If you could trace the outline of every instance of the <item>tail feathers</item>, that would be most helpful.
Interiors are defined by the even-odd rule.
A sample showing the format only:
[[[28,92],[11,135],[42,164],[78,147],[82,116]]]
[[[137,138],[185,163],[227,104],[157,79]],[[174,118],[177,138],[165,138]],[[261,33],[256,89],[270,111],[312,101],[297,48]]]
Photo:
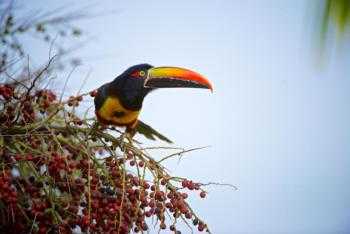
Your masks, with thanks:
[[[143,122],[139,120],[138,119],[138,123],[136,129],[135,129],[137,133],[144,135],[147,139],[154,140],[158,140],[155,138],[157,138],[165,142],[169,143],[173,143],[172,141],[160,133],[156,130],[154,129],[150,126]]]

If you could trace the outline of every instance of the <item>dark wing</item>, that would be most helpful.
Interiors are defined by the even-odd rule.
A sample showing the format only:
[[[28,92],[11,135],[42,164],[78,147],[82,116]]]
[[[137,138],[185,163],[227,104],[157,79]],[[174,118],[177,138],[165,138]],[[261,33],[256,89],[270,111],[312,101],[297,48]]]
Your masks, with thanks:
[[[173,143],[173,142],[163,135],[154,129],[150,126],[139,120],[138,119],[138,123],[136,129],[135,129],[137,133],[144,135],[147,139],[154,140],[157,138],[168,143]]]

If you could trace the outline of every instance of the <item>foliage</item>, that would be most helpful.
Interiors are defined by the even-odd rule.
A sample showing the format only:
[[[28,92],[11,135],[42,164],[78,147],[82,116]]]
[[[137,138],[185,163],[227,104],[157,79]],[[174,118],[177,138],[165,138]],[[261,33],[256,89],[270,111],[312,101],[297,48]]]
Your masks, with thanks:
[[[322,24],[323,29],[322,31],[324,35],[327,31],[330,23],[332,23],[336,26],[338,31],[343,34],[345,32],[346,28],[350,23],[350,1],[348,0],[326,0],[325,2],[323,18],[323,26]]]

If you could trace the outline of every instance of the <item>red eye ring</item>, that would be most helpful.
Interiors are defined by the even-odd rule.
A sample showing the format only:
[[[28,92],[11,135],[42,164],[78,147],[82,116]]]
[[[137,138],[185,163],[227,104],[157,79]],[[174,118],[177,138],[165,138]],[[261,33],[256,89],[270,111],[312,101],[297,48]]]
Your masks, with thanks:
[[[140,72],[138,71],[134,71],[131,75],[133,77],[137,77],[135,78],[140,77]]]

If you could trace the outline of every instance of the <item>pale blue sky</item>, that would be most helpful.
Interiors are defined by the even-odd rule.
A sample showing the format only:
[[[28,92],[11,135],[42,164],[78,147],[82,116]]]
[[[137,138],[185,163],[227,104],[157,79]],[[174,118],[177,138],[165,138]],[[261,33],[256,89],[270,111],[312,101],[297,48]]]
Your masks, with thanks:
[[[205,182],[214,181],[234,184],[238,187],[238,191],[217,187],[210,188],[208,198],[203,201],[196,196],[192,200],[194,207],[209,224],[213,233],[225,234],[234,233],[258,234],[263,233],[330,233],[349,233],[350,205],[350,144],[350,103],[350,69],[349,59],[342,51],[349,51],[349,46],[341,46],[337,55],[331,57],[328,66],[320,67],[316,65],[318,60],[313,50],[317,41],[311,35],[317,25],[310,23],[315,19],[307,1],[128,1],[89,1],[92,12],[105,12],[101,16],[77,23],[93,40],[77,53],[85,62],[72,75],[68,88],[69,92],[76,92],[88,70],[93,69],[84,90],[89,90],[111,80],[129,66],[146,62],[156,66],[163,65],[181,66],[194,69],[208,77],[214,85],[214,94],[203,90],[159,90],[146,98],[141,119],[155,127],[175,141],[176,145],[188,147],[211,145],[209,149],[191,153],[178,164],[176,160],[168,165],[173,173]],[[50,7],[65,5],[78,9],[80,2],[66,1],[50,1]],[[47,9],[47,2],[36,0],[33,6]],[[183,228],[183,233],[188,233],[187,229]]]

